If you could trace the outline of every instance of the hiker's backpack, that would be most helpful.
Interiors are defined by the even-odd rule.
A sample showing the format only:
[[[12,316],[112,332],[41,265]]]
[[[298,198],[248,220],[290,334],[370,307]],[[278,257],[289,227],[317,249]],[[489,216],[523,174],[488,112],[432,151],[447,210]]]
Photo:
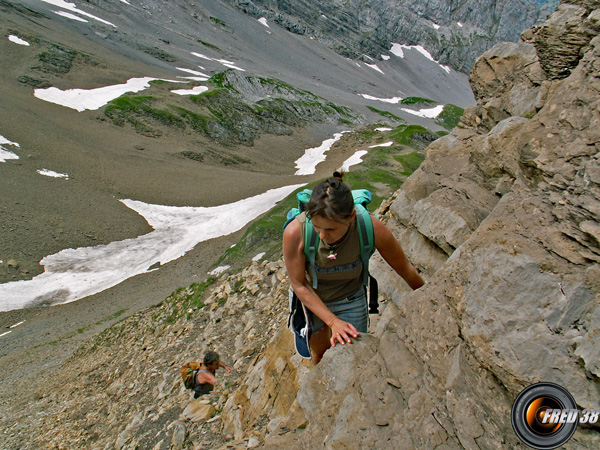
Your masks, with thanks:
[[[375,251],[373,223],[366,206],[372,201],[372,196],[371,192],[365,189],[357,189],[351,191],[354,201],[359,230],[361,261],[363,265],[363,285],[365,288],[369,287],[369,314],[378,314],[378,285],[376,279],[369,275],[369,259]],[[317,289],[318,281],[315,262],[318,242],[318,234],[315,230],[308,216],[305,223],[304,238],[304,252],[306,259],[309,263],[313,281],[313,289]],[[287,214],[287,219],[284,225],[284,229],[297,216],[305,211],[313,190],[305,189],[297,193],[298,204],[298,208],[292,208]]]
[[[191,361],[182,366],[180,370],[183,382],[186,389],[192,389],[195,387],[196,379],[195,379],[197,372],[201,367],[202,363],[195,361]]]

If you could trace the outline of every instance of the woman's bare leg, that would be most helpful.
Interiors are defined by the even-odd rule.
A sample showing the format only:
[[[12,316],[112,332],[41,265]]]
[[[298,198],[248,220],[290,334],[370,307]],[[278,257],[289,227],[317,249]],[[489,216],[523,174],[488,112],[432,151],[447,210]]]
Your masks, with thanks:
[[[309,343],[311,350],[311,354],[313,363],[315,364],[319,363],[322,358],[325,351],[331,347],[330,342],[331,335],[331,331],[329,327],[325,326],[323,328],[311,336]]]

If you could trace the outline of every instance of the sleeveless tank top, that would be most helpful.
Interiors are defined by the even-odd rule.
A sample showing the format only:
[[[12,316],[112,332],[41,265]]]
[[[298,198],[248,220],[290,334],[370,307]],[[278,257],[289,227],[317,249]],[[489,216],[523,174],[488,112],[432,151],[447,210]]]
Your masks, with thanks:
[[[214,389],[213,385],[209,383],[198,384],[197,375],[200,373],[209,373],[211,372],[205,369],[200,369],[195,372],[194,376],[195,382],[195,387],[192,389],[196,392],[201,395],[206,394],[210,392]]]
[[[354,219],[342,241],[334,246],[329,246],[318,238],[318,243],[315,261],[318,285],[316,291],[323,302],[337,301],[348,297],[359,291],[363,287],[362,267],[359,232],[356,219]],[[303,211],[297,218],[301,224],[302,236],[304,240],[306,215]],[[312,275],[309,261],[306,261],[306,278],[312,286]],[[335,259],[328,258],[332,252],[337,255]]]

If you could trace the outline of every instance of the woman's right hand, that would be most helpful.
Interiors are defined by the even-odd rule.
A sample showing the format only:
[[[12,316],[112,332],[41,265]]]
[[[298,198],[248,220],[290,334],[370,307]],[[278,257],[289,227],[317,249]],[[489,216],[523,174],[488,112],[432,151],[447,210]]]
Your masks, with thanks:
[[[331,332],[330,345],[335,348],[336,343],[344,344],[352,342],[351,338],[358,338],[359,334],[358,330],[351,324],[343,321],[336,317],[329,325]]]

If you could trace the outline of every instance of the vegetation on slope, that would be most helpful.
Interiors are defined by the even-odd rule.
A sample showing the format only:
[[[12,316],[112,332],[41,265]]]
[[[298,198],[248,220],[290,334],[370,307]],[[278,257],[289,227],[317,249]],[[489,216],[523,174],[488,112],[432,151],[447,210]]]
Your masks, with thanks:
[[[374,130],[380,125],[372,125],[345,135],[336,145],[352,145],[356,142],[360,143],[361,148],[393,141],[393,145],[374,147],[363,157],[363,162],[344,175],[344,180],[354,189],[368,189],[373,193],[373,200],[369,206],[370,212],[378,209],[384,199],[400,188],[405,179],[417,169],[424,158],[423,149],[439,136],[422,127],[413,125],[401,125],[388,132],[381,132]],[[248,260],[255,255],[264,252],[267,259],[280,259],[282,232],[288,210],[297,205],[296,193],[303,188],[313,189],[317,181],[300,189],[289,196],[261,218],[253,222],[236,245],[226,251],[216,264],[235,266]]]
[[[200,94],[174,100],[168,91],[174,88],[170,82],[154,81],[148,95],[140,96],[123,96],[110,102],[104,109],[104,114],[117,126],[131,126],[140,134],[151,137],[159,137],[167,131],[189,129],[219,144],[252,146],[257,138],[263,134],[280,135],[290,135],[294,127],[303,127],[310,123],[355,123],[360,117],[349,108],[332,103],[309,92],[295,88],[279,80],[238,75],[232,69],[213,76],[209,81],[211,89]]]

